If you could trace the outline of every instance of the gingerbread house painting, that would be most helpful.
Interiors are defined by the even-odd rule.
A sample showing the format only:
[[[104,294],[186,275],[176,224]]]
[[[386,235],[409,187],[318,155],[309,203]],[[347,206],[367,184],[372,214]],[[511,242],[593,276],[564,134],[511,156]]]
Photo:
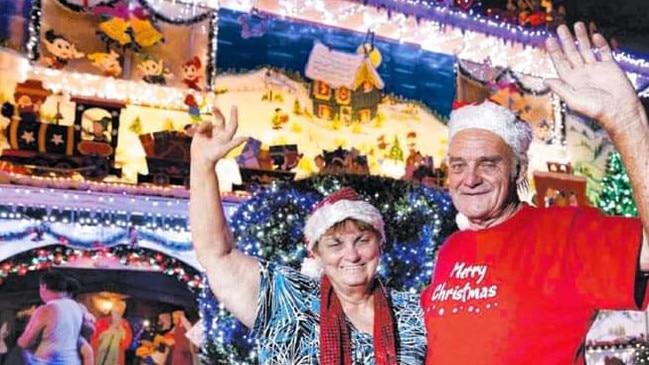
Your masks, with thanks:
[[[328,120],[338,119],[347,123],[355,121],[362,122],[367,122],[373,119],[376,115],[384,86],[383,80],[376,70],[376,66],[366,54],[347,53],[333,50],[321,43],[316,42],[309,56],[304,74],[311,80],[310,96],[313,101],[313,107],[314,113],[317,117]]]

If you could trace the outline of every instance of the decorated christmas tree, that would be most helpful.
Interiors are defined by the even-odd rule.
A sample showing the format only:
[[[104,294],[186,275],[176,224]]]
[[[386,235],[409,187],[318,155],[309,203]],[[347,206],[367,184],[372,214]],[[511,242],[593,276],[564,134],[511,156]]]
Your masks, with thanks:
[[[633,199],[632,191],[629,178],[623,165],[620,156],[618,152],[613,152],[608,156],[607,163],[607,170],[602,182],[602,189],[599,197],[599,201],[598,205],[601,210],[607,214],[612,215],[632,217],[636,217],[638,214],[637,208]]]
[[[390,287],[400,290],[420,291],[429,282],[438,248],[445,238],[456,229],[454,219],[455,211],[446,192],[401,180],[365,175],[316,175],[315,177],[281,185],[277,184],[258,192],[250,199],[240,205],[230,221],[239,249],[250,255],[299,269],[301,263],[306,254],[302,231],[306,217],[317,202],[327,195],[344,186],[350,186],[381,211],[385,221],[386,241],[378,273]],[[206,288],[199,296],[199,307],[206,330],[206,342],[202,348],[202,355],[204,363],[231,364],[256,364],[257,356],[254,350],[255,340],[248,329],[236,320],[216,301],[210,290]]]

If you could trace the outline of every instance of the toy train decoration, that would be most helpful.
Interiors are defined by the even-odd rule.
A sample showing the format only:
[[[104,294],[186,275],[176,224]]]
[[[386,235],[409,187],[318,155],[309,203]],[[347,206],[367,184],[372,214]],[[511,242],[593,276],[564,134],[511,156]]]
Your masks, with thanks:
[[[267,185],[274,182],[289,182],[294,180],[295,176],[295,172],[290,171],[297,166],[302,156],[298,151],[297,145],[293,144],[269,146],[269,149],[261,149],[262,142],[256,139],[249,137],[240,154],[236,159],[240,172],[242,183],[241,187],[235,187],[235,189],[248,190],[255,190],[257,187]]]
[[[146,161],[148,169],[148,174],[138,174],[138,183],[153,183],[160,186],[173,185],[184,185],[189,188],[189,166],[191,137],[183,132],[171,131],[162,131],[152,133],[140,134],[139,138],[146,154]]]
[[[30,175],[69,176],[77,173],[86,179],[100,181],[110,175],[121,178],[121,168],[115,167],[115,156],[117,148],[121,114],[126,105],[123,101],[76,96],[69,97],[74,106],[74,119],[72,125],[59,125],[63,118],[57,104],[57,114],[50,120],[41,120],[40,114],[41,106],[52,93],[43,86],[40,80],[30,79],[16,85],[13,104],[6,101],[2,106],[1,114],[10,120],[5,133],[10,147],[2,150],[0,160],[9,162]],[[189,187],[191,129],[184,131],[163,131],[140,134],[139,138],[146,155],[148,174],[137,174],[137,184],[182,185]],[[251,139],[237,160],[245,189],[278,181],[292,181],[296,173],[289,171],[296,166],[302,156],[297,150],[297,145],[270,146],[270,150],[260,150],[261,141]]]
[[[0,159],[23,167],[28,173],[36,175],[52,174],[59,175],[70,175],[76,171],[86,179],[101,180],[108,175],[121,176],[121,170],[115,167],[115,153],[117,145],[120,113],[125,106],[124,102],[86,97],[71,97],[70,101],[76,104],[73,125],[59,125],[58,123],[62,117],[59,112],[55,117],[56,123],[43,122],[39,116],[40,107],[51,94],[49,90],[45,89],[40,80],[28,80],[17,85],[14,94],[15,105],[5,102],[2,106],[2,115],[10,120],[5,133],[10,148],[3,150]],[[89,117],[88,110],[98,111],[102,116],[93,120]],[[92,120],[92,128],[87,129],[81,124],[85,117]]]

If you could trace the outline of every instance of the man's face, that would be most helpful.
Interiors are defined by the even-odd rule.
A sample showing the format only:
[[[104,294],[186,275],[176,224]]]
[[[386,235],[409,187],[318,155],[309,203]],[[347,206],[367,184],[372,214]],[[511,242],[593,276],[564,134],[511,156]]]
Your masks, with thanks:
[[[472,223],[490,222],[498,219],[510,202],[512,195],[512,188],[515,195],[515,180],[513,176],[513,151],[497,134],[481,129],[466,129],[455,134],[450,142],[449,153],[449,191],[454,204],[458,211],[468,217]]]

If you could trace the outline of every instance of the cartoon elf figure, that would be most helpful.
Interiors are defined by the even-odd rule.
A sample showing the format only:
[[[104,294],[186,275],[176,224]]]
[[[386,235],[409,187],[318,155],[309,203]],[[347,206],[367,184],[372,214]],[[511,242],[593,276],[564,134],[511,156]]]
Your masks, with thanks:
[[[199,85],[199,82],[202,77],[201,73],[202,65],[200,59],[196,56],[195,56],[181,65],[183,78],[182,81],[189,88],[200,91],[201,89]]]
[[[46,48],[52,55],[52,57],[44,57],[43,60],[46,66],[55,69],[62,69],[67,65],[70,60],[75,59],[83,58],[85,54],[76,50],[76,46],[60,34],[55,33],[53,29],[49,29],[45,34],[45,44]]]
[[[142,71],[143,75],[143,81],[153,84],[166,85],[167,78],[173,77],[169,70],[163,66],[163,60],[156,60],[152,57],[146,55],[144,59],[137,67]]]
[[[88,59],[89,59],[93,62],[92,65],[100,69],[104,76],[114,77],[118,77],[122,72],[122,68],[120,64],[120,55],[111,49],[109,53],[96,52],[88,55]]]

